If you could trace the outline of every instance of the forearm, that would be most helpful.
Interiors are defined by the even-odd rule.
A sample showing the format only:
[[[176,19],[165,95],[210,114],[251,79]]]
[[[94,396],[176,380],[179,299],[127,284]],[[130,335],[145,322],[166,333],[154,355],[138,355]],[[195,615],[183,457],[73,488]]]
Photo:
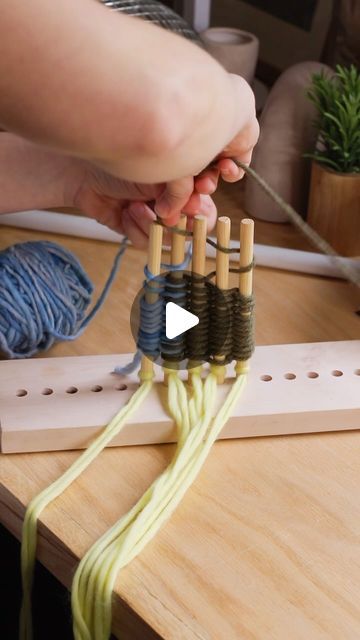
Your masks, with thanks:
[[[241,120],[249,116],[242,112],[241,94],[237,105],[229,75],[201,49],[183,39],[138,19],[111,12],[94,0],[62,0],[56,3],[40,0],[25,3],[21,0],[1,2],[0,43],[0,124],[33,140],[94,162],[128,179],[150,182],[164,181],[198,172],[220,151],[241,128]]]
[[[68,181],[66,176],[73,174],[77,161],[52,152],[24,140],[12,134],[0,133],[0,213],[11,212],[36,208],[42,209],[65,206],[71,203],[72,194],[67,192]]]

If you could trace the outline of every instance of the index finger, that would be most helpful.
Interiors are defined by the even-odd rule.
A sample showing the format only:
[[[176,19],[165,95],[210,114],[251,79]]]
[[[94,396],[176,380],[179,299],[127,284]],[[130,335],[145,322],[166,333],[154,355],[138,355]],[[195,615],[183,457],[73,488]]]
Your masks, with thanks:
[[[155,200],[155,211],[158,216],[163,219],[167,225],[174,225],[179,219],[183,208],[184,208],[193,192],[194,188],[194,180],[192,176],[178,179],[167,183],[160,197]]]

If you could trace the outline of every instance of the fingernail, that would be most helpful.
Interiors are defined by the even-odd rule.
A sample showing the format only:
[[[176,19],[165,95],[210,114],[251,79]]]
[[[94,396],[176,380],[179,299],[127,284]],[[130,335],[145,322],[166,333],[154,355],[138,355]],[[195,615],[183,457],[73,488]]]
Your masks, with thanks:
[[[213,209],[214,205],[213,206],[213,201],[208,199],[203,201],[201,206],[203,211],[209,211]]]
[[[155,204],[155,212],[158,216],[162,218],[166,218],[170,213],[170,206],[168,202],[165,198],[160,198]]]
[[[138,203],[134,203],[130,204],[130,207],[134,214],[139,216],[144,215],[145,211],[145,206],[143,203],[137,202]]]

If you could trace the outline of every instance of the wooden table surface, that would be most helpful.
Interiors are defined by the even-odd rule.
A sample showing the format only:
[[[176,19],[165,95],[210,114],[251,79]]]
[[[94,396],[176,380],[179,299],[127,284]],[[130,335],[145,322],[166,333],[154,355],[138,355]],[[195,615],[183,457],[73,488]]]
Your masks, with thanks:
[[[216,442],[202,472],[168,524],[118,578],[114,600],[113,630],[119,638],[134,640],[161,638],[168,640],[360,640],[360,433],[354,432]],[[106,449],[92,465],[41,517],[38,555],[42,563],[69,588],[78,560],[100,535],[132,505],[172,457],[171,445]],[[261,344],[355,339],[360,337],[360,318],[354,314],[360,303],[353,288],[344,282],[257,268],[255,278],[257,304],[256,343]],[[107,303],[81,338],[74,343],[58,344],[47,357],[81,354],[98,354],[133,351],[133,343],[129,328],[129,309],[141,282],[145,254],[129,249]],[[19,538],[25,507],[32,497],[60,475],[78,455],[77,451],[0,456],[0,521]],[[78,255],[99,290],[104,283],[116,250],[116,245],[0,227],[0,250],[15,242],[50,237],[62,243]],[[296,233],[287,226],[262,225],[257,225],[258,242],[270,237],[281,243],[303,246]],[[221,196],[222,213],[234,212],[234,203],[227,192]]]

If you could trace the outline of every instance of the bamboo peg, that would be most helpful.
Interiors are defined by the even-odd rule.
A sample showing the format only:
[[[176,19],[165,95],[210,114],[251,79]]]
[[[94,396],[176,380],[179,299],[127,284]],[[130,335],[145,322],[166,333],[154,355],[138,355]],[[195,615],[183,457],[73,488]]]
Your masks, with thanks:
[[[229,254],[217,249],[216,256],[216,286],[220,289],[224,290],[228,288],[229,282]],[[218,218],[217,225],[217,241],[218,245],[224,248],[228,248],[230,243],[231,221],[229,217],[223,216]],[[226,367],[222,365],[217,365],[215,368],[218,383],[223,385],[226,375]],[[217,359],[221,359],[221,354],[219,354]]]
[[[185,255],[185,247],[186,237],[185,235],[174,232],[171,238],[171,246],[170,261],[173,266],[183,263]],[[176,228],[182,231],[186,231],[187,221],[187,217],[184,215],[182,215],[179,220]],[[167,386],[169,373],[168,372],[166,363],[165,361],[163,365],[164,373],[164,385]],[[174,271],[173,277],[180,280],[183,276],[182,271]]]
[[[253,262],[254,228],[254,221],[250,219],[242,219],[240,226],[240,250],[239,267],[246,267]],[[247,297],[252,296],[253,286],[253,269],[248,270],[239,274],[239,291],[242,296]],[[238,375],[248,369],[248,361],[244,361],[238,360],[235,366],[236,375]]]
[[[163,234],[163,227],[154,221],[150,228],[148,255],[148,269],[152,276],[156,276],[160,275],[161,269],[162,242]],[[153,373],[153,362],[147,357],[143,355],[141,363],[140,378],[142,380],[149,378]],[[146,290],[145,297],[147,302],[151,304],[156,302],[159,294],[156,291]]]

